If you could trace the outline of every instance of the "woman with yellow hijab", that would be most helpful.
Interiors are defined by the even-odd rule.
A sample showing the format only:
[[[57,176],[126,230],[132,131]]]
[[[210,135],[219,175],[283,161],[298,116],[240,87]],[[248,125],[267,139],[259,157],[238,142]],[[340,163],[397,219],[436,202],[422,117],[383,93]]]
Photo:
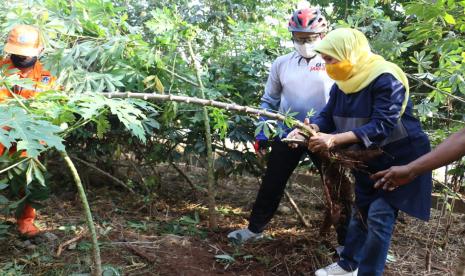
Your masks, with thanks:
[[[406,164],[430,151],[429,140],[421,128],[420,122],[412,115],[413,107],[409,97],[408,81],[403,71],[396,65],[386,61],[380,56],[372,53],[366,37],[360,31],[342,27],[331,32],[316,46],[316,50],[326,62],[326,71],[335,82],[330,93],[330,98],[326,106],[312,121],[312,126],[319,131],[319,135],[310,138],[309,149],[313,151],[323,151],[335,147],[354,146],[363,149],[377,147],[383,149],[383,155],[369,162],[368,172],[354,171],[355,181],[355,208],[349,226],[344,249],[338,262],[316,271],[316,276],[331,275],[382,275],[396,218],[399,210],[423,220],[429,220],[431,201],[431,173],[426,173],[413,180],[408,184],[389,191],[375,188],[369,174],[397,165]]]

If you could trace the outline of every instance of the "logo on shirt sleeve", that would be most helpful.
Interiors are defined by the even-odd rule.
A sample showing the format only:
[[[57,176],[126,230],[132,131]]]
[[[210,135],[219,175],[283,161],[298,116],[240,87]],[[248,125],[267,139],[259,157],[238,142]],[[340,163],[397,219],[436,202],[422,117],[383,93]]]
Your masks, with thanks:
[[[41,81],[43,85],[44,84],[49,84],[50,83],[50,79],[52,79],[48,76],[43,76]]]

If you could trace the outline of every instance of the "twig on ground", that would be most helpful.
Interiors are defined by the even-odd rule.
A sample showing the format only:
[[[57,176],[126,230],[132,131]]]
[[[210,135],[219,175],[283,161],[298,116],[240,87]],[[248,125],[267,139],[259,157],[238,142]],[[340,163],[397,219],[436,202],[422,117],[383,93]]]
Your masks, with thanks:
[[[426,265],[426,269],[429,274],[431,271],[431,252],[428,248],[427,250],[425,259]]]
[[[185,174],[179,166],[178,166],[172,161],[170,161],[170,165],[184,178],[191,188],[195,191],[199,191],[203,193],[207,193],[207,190],[194,184],[190,178]]]
[[[65,247],[80,240],[85,237],[85,236],[87,232],[88,231],[82,230],[73,238],[59,245],[58,248],[56,255],[56,257],[60,257],[61,254]]]
[[[150,262],[156,262],[157,260],[155,256],[148,254],[142,250],[140,249],[136,246],[130,245],[131,244],[126,244],[125,247],[127,248],[134,253],[134,254],[147,260]]]
[[[289,201],[291,205],[299,217],[302,223],[303,223],[306,228],[311,227],[311,225],[308,221],[304,216],[300,209],[288,192],[289,191],[285,191],[285,195],[286,197]]]
[[[75,156],[71,156],[71,158],[93,169],[105,176],[106,176],[115,182],[119,184],[133,194],[135,194],[135,191],[125,183],[117,178],[106,172],[100,169],[94,165]]]
[[[146,186],[146,182],[145,178],[142,173],[136,165],[132,160],[128,158],[129,159],[127,159],[130,164],[134,169],[136,173],[139,177],[145,189],[148,195],[150,192],[147,185]]]
[[[284,264],[288,275],[290,276],[291,274],[289,270],[288,266],[285,260],[284,259]]]

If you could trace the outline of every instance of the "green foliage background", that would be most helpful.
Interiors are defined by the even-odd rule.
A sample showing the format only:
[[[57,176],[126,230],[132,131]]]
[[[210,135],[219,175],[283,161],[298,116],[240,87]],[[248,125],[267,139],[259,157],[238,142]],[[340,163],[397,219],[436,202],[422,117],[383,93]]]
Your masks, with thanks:
[[[287,20],[296,6],[296,1],[265,0],[258,1],[244,0],[219,1],[151,0],[25,0],[19,1],[5,0],[0,7],[0,38],[3,42],[10,28],[19,23],[38,25],[43,31],[47,49],[41,60],[57,77],[62,90],[44,93],[32,102],[16,99],[0,104],[0,126],[11,126],[11,116],[17,118],[14,129],[23,129],[22,133],[0,130],[0,143],[7,145],[17,141],[18,148],[27,150],[29,158],[21,159],[17,156],[2,156],[1,168],[5,168],[21,160],[21,164],[2,175],[2,190],[12,183],[14,176],[24,174],[26,191],[31,183],[46,186],[43,175],[45,169],[36,157],[48,148],[62,149],[66,147],[72,154],[94,160],[104,168],[111,168],[121,155],[131,153],[139,164],[152,165],[169,161],[180,161],[191,155],[200,156],[200,163],[204,162],[205,148],[201,107],[175,103],[148,103],[136,100],[105,99],[96,93],[120,91],[164,93],[195,96],[200,93],[187,51],[187,41],[193,41],[196,58],[202,66],[207,98],[257,107],[272,61],[278,56],[293,50],[286,27]],[[409,74],[416,111],[434,143],[438,143],[454,131],[462,127],[464,119],[465,70],[465,1],[444,0],[382,1],[366,0],[340,1],[319,1],[333,27],[350,26],[362,30],[369,38],[375,52],[398,64]],[[210,108],[210,114],[214,127],[214,148],[219,155],[215,163],[217,177],[247,171],[258,174],[260,166],[254,155],[244,146],[252,140],[255,128],[253,118]],[[15,208],[19,203],[0,196],[0,205]],[[1,75],[0,84],[15,84],[19,80]],[[135,183],[140,191],[148,191],[141,183]],[[174,149],[179,145],[184,147],[183,155]],[[226,139],[234,146],[226,147]]]

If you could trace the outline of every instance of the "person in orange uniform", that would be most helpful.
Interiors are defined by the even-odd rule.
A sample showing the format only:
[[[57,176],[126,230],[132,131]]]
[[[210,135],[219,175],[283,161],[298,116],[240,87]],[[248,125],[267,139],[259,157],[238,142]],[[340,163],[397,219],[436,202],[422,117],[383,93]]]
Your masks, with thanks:
[[[1,74],[11,75],[16,73],[22,78],[27,78],[33,81],[33,86],[27,88],[16,85],[10,88],[4,87],[0,87],[0,102],[7,100],[9,98],[13,97],[12,93],[20,97],[27,99],[32,98],[41,92],[52,89],[54,85],[55,79],[49,71],[45,70],[39,60],[39,56],[44,51],[44,46],[40,31],[35,27],[27,25],[18,25],[13,27],[8,36],[4,50],[5,58],[0,61]],[[18,230],[22,235],[29,236],[34,236],[38,234],[39,230],[34,224],[36,213],[35,209],[29,204],[25,204],[23,212],[17,219]],[[0,155],[4,155],[5,147],[0,143]],[[9,149],[10,155],[17,150],[13,147]],[[26,156],[25,151],[21,156]]]

